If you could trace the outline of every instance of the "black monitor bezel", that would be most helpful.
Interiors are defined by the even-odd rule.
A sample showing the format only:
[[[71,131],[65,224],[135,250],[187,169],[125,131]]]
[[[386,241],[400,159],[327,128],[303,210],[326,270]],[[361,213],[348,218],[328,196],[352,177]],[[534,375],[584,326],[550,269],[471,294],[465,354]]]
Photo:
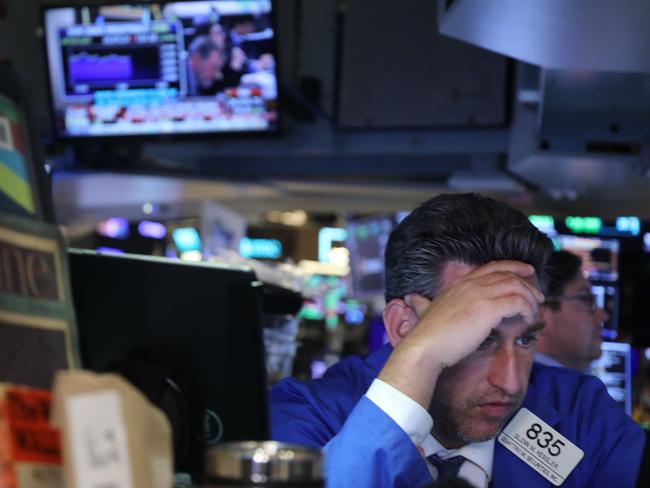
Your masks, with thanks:
[[[24,125],[25,143],[29,152],[27,164],[29,175],[29,183],[32,189],[35,202],[36,211],[32,218],[52,223],[56,222],[49,177],[45,169],[45,157],[40,141],[40,136],[36,127],[35,116],[33,112],[33,104],[31,95],[29,91],[30,84],[27,78],[7,64],[0,63],[0,95],[6,96],[16,103]]]
[[[275,69],[277,88],[277,118],[274,128],[265,130],[202,131],[198,132],[182,132],[158,134],[128,134],[77,136],[63,134],[58,130],[57,125],[52,87],[53,82],[50,71],[50,65],[47,47],[47,37],[45,17],[47,11],[64,8],[79,8],[85,6],[105,6],[130,4],[125,0],[71,0],[67,2],[45,3],[40,4],[39,25],[43,56],[42,60],[46,75],[47,88],[48,112],[53,139],[62,143],[69,143],[82,146],[97,143],[113,143],[124,142],[128,143],[145,142],[195,141],[239,139],[255,137],[260,139],[277,138],[281,136],[284,123],[282,114],[284,98],[280,80],[281,64],[278,54],[279,49],[278,32],[278,15],[277,0],[271,0],[271,19],[274,31],[273,43],[275,62]],[[143,4],[162,4],[184,2],[202,2],[211,0],[140,0],[134,3]]]

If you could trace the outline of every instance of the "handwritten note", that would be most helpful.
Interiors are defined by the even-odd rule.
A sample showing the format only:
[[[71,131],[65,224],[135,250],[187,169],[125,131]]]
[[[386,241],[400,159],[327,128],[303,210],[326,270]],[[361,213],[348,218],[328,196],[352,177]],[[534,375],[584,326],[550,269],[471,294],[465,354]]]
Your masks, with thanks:
[[[114,391],[107,390],[102,392],[72,395],[66,402],[66,413],[71,436],[71,446],[74,462],[74,475],[76,479],[76,486],[91,488],[133,488],[132,475],[129,461],[128,442],[119,395]]]

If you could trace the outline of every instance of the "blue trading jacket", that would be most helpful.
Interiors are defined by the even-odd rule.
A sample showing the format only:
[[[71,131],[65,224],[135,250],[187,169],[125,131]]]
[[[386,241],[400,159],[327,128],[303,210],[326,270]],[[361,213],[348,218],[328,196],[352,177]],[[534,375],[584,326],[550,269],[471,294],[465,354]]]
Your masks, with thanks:
[[[325,449],[327,487],[379,488],[420,487],[432,481],[426,463],[406,433],[389,416],[363,396],[390,354],[392,348],[388,345],[364,359],[356,357],[347,358],[330,368],[322,379],[305,383],[290,379],[283,380],[270,391],[270,406],[272,437],[276,440]],[[626,488],[635,486],[645,442],[644,433],[611,398],[599,379],[566,369],[534,364],[530,384],[523,405],[583,450],[585,455],[561,487]],[[495,445],[492,488],[528,487],[549,487],[553,485],[496,441]]]

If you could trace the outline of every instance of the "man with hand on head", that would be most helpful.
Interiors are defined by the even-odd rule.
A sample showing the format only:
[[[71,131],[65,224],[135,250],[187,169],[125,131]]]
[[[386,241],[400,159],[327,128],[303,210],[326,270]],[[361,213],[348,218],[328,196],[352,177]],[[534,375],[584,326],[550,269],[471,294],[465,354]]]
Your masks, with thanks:
[[[591,362],[601,357],[602,331],[603,324],[608,318],[607,312],[598,306],[591,290],[591,285],[582,272],[582,258],[567,251],[556,251],[549,257],[547,268],[549,279],[546,299],[539,312],[546,327],[539,334],[534,361],[551,366],[562,366],[587,373]]]
[[[570,370],[533,365],[536,336],[543,327],[539,312],[546,283],[545,265],[553,246],[521,213],[506,205],[476,194],[440,195],[420,205],[391,233],[386,250],[386,305],[383,316],[389,343],[366,358],[346,358],[328,370],[322,379],[306,383],[288,379],[276,385],[269,396],[273,439],[325,448],[327,486],[386,487],[420,487],[432,482],[461,477],[477,487],[535,487],[561,485],[567,487],[634,487],[645,442],[643,432],[628,418],[597,379]]]
[[[188,95],[193,96],[213,96],[224,88],[220,81],[225,60],[224,51],[206,36],[197,36],[190,44],[188,51],[187,67],[188,83]]]

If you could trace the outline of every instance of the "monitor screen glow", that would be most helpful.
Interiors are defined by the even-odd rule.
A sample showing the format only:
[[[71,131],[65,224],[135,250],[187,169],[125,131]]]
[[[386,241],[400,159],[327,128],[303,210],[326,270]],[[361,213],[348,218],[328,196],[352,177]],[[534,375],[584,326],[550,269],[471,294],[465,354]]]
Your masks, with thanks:
[[[366,298],[374,296],[383,296],[385,287],[384,270],[384,252],[390,233],[395,226],[394,215],[376,215],[368,217],[350,220],[346,225],[347,234],[346,245],[349,251],[349,258],[353,289],[355,297]]]
[[[631,369],[631,344],[614,342],[602,342],[602,356],[591,364],[591,373],[599,377],[606,386],[611,397],[625,409],[626,413],[631,414],[631,392],[632,388]]]
[[[616,282],[619,276],[618,263],[620,248],[620,244],[618,240],[614,239],[606,239],[598,237],[588,237],[568,235],[559,235],[554,238],[561,249],[571,252],[581,257],[583,264],[583,271],[586,277],[591,281]]]
[[[602,336],[607,339],[614,339],[618,336],[619,294],[618,280],[619,276],[620,241],[616,239],[607,239],[599,237],[590,237],[567,235],[558,235],[553,238],[556,244],[560,249],[568,251],[579,256],[582,260],[582,272],[589,281],[598,306],[607,312],[609,318],[603,323]]]
[[[272,132],[278,129],[278,103],[275,61],[275,35],[271,0],[215,0],[207,1],[185,0],[186,1],[123,5],[97,5],[44,8],[44,26],[50,87],[56,134],[65,138],[247,132]]]

